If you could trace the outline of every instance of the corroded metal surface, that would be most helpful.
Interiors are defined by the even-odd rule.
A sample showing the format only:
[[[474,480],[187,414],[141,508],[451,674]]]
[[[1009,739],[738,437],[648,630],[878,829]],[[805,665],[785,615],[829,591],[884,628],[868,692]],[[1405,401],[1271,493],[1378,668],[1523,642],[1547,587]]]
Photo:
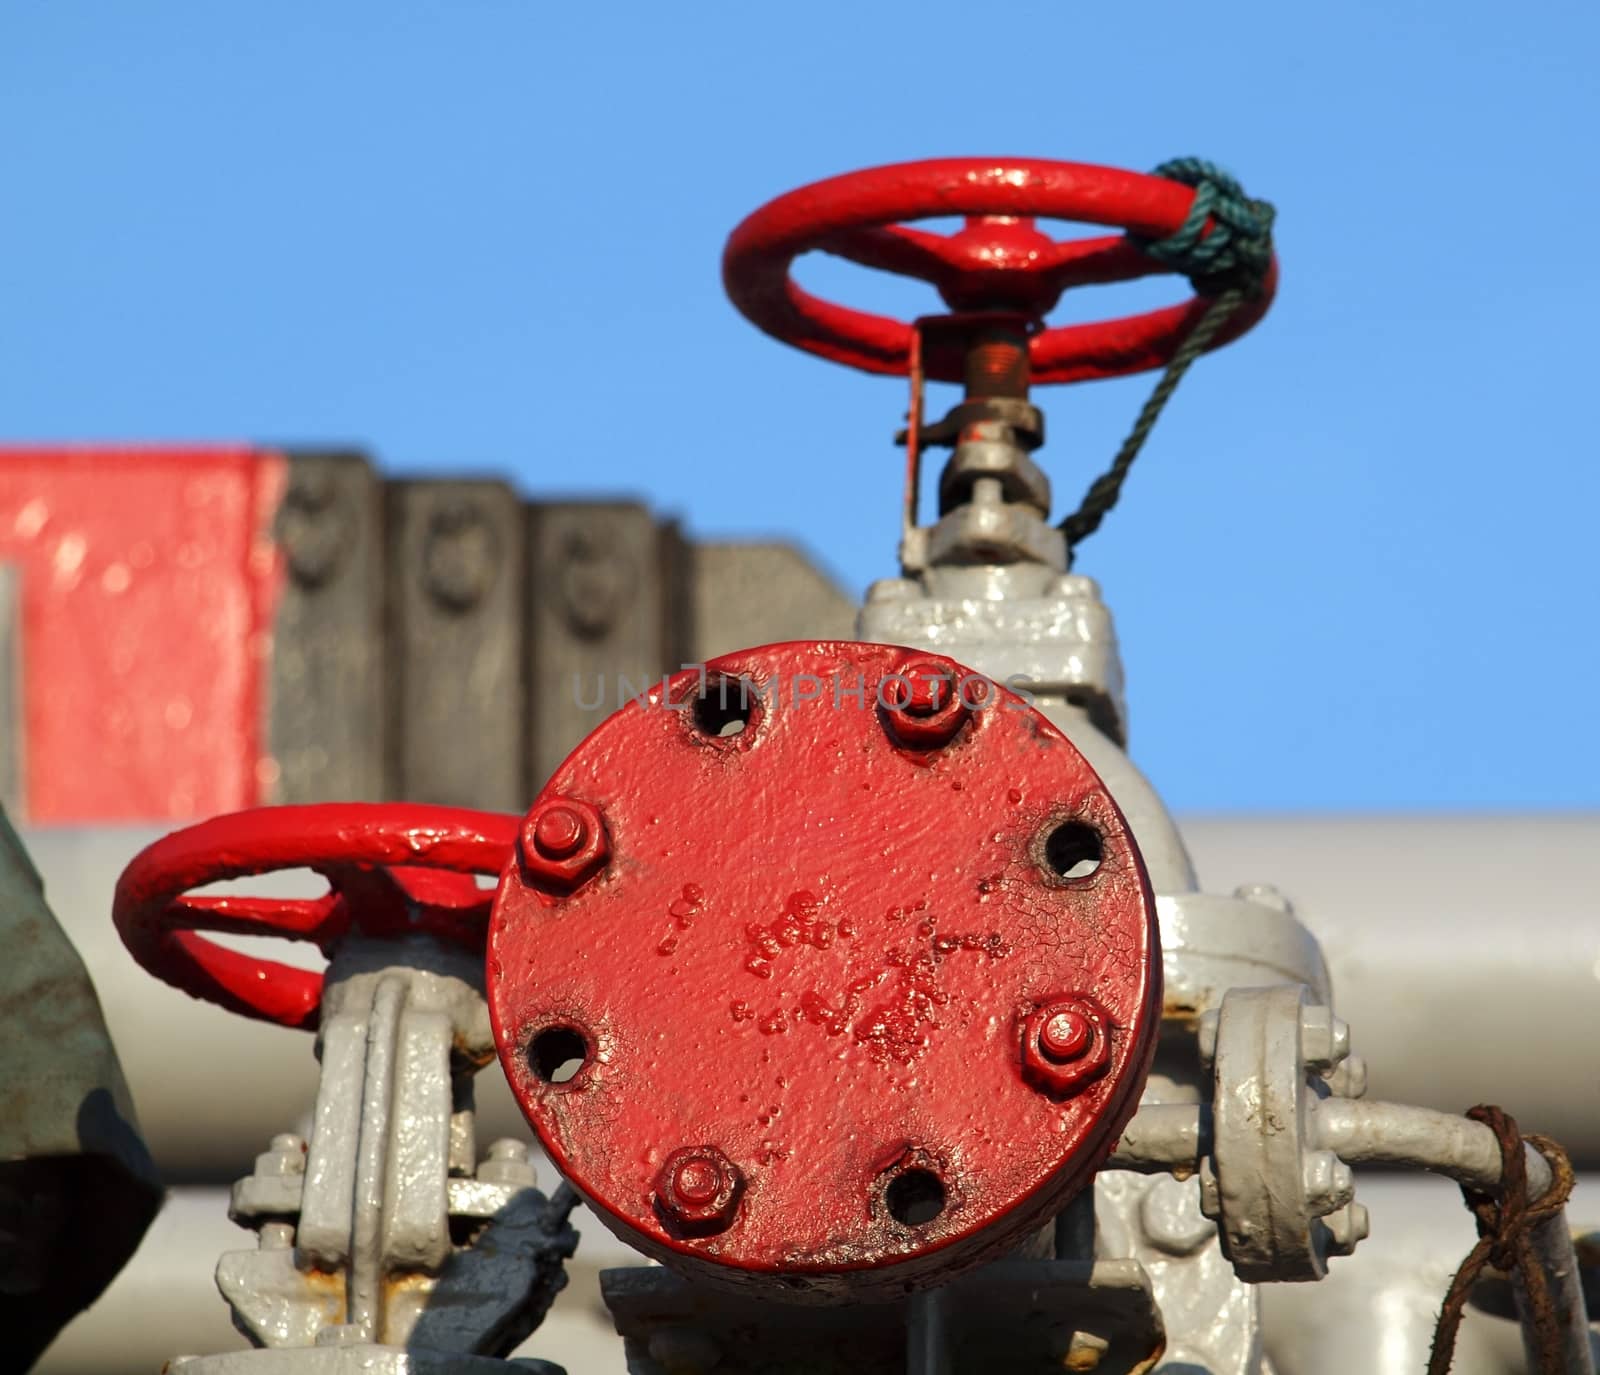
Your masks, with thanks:
[[[675,1375],[679,1372],[715,1371],[717,1375],[985,1375],[991,1372],[1094,1372],[1098,1375],[1145,1375],[1160,1357],[1166,1340],[1161,1315],[1142,1267],[1126,1261],[1012,1259],[993,1264],[946,1287],[905,1301],[855,1305],[826,1310],[787,1308],[694,1285],[657,1267],[602,1271],[602,1290],[624,1342],[631,1375]]]
[[[392,681],[390,719],[400,727],[393,732],[394,796],[450,805],[518,809],[527,803],[525,734],[530,723],[520,694],[527,660],[524,559],[526,517],[517,495],[504,483],[482,481],[391,483],[387,495],[387,592],[390,644],[386,676]]]
[[[1145,238],[1166,238],[1184,222],[1196,193],[1173,180],[1094,165],[1025,158],[949,158],[880,167],[830,178],[781,195],[745,219],[730,236],[723,259],[724,285],[740,310],[764,331],[809,352],[871,372],[906,375],[911,367],[913,325],[826,302],[799,289],[788,272],[798,254],[817,248],[867,266],[930,281],[955,311],[1011,310],[1032,321],[1044,316],[1068,287],[1126,281],[1170,271],[1121,234],[1057,242],[1034,227],[1035,216],[1119,227]],[[1043,329],[1028,340],[1033,382],[1066,382],[1141,372],[1165,364],[1209,303],[1198,297],[1182,304],[1114,320]],[[1218,346],[1242,335],[1264,315],[1276,285],[1275,263],[1259,298],[1245,306],[1215,339]],[[910,228],[898,221],[966,215],[965,228],[947,236]],[[926,375],[933,380],[963,381],[960,359],[929,358]]]
[[[471,876],[499,874],[512,855],[518,819],[512,816],[445,807],[349,803],[256,809],[215,818],[165,837],[139,853],[117,883],[114,922],[130,952],[147,970],[184,991],[245,1015],[309,1029],[317,1024],[324,977],[319,973],[226,949],[197,932],[272,936],[311,942],[328,952],[353,930],[386,937],[425,933],[474,949],[480,948],[490,897]],[[191,889],[219,881],[302,867],[326,876],[331,889],[320,898],[258,898],[230,895],[188,895]]]
[[[1108,1151],[1138,1098],[1160,1006],[1153,899],[1121,813],[1067,738],[1012,695],[989,683],[953,733],[897,733],[893,702],[921,711],[919,680],[894,674],[931,658],[884,646],[817,642],[745,651],[673,678],[605,723],[556,773],[530,815],[573,801],[604,817],[610,858],[576,887],[545,882],[525,865],[503,881],[490,930],[489,989],[499,1051],[513,1089],[553,1158],[615,1231],[657,1257],[706,1278],[804,1301],[881,1296],[941,1280],[1005,1251],[1064,1204]],[[1081,1039],[1064,1027],[1047,1053],[1094,1062],[1058,1083],[1024,1074],[1024,1035],[1036,1010],[1073,998],[1098,1010]],[[681,1199],[663,1198],[662,1167],[683,1149],[732,1164],[738,1183],[726,1189],[715,1168],[687,1181],[689,1193],[734,1214],[712,1230],[680,1224]],[[740,711],[740,679],[766,687]]]
[[[1349,1028],[1325,1006],[1315,1004],[1304,985],[1286,984],[1265,988],[1234,988],[1197,1024],[1201,1058],[1215,1067],[1212,1106],[1212,1159],[1200,1162],[1201,1208],[1219,1223],[1224,1251],[1241,1279],[1251,1282],[1321,1279],[1332,1256],[1348,1256],[1367,1233],[1366,1209],[1354,1201],[1354,1174],[1336,1154],[1318,1145],[1314,1122],[1317,1079],[1336,1070],[1349,1056]]]
[[[139,1133],[123,1074],[85,968],[46,903],[40,879],[4,814],[0,812],[0,931],[6,954],[0,973],[0,1118],[0,1329],[5,1335],[5,1368],[26,1370],[67,1320],[94,1300],[134,1250],[161,1203],[161,1186]]]
[[[402,704],[397,690],[403,680],[390,644],[385,571],[386,524],[383,480],[358,451],[303,451],[289,453],[288,485],[273,523],[277,550],[288,572],[263,669],[269,685],[268,757],[264,761],[260,802],[301,803],[326,800],[381,801],[393,795],[393,783],[386,755],[391,709]],[[448,802],[451,798],[415,795],[420,800]]]
[[[570,750],[624,700],[687,659],[692,650],[681,618],[685,606],[683,540],[645,507],[633,501],[543,504],[528,511],[525,610],[528,643],[526,714],[528,725],[525,802]]]

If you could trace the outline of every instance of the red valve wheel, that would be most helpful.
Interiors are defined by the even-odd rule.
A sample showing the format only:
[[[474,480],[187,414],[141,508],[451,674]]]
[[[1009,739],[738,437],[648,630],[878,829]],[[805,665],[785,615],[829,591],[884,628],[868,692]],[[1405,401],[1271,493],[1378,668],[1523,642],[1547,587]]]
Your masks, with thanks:
[[[723,257],[723,284],[736,306],[765,333],[812,353],[874,373],[905,375],[910,367],[913,327],[905,322],[844,307],[809,294],[795,284],[789,270],[796,256],[816,248],[861,264],[931,282],[954,311],[1010,311],[1041,321],[1067,287],[1127,281],[1172,270],[1140,250],[1124,233],[1057,242],[1034,226],[1035,216],[1114,226],[1147,239],[1167,238],[1183,224],[1196,194],[1192,188],[1161,177],[1087,164],[1032,159],[952,158],[891,165],[837,176],[788,192],[751,214],[732,232]],[[1163,366],[1209,305],[1198,296],[1183,304],[1107,321],[1045,328],[1029,340],[1032,382],[1061,383],[1131,374]],[[1238,337],[1259,321],[1269,305],[1278,280],[1275,258],[1258,297],[1244,303],[1212,342],[1213,349]],[[966,227],[949,236],[911,228],[900,221],[966,215]],[[927,374],[936,380],[961,381],[959,369],[951,360],[930,357]]]
[[[487,986],[499,1057],[521,1107],[554,1161],[614,1232],[667,1264],[714,1284],[800,1303],[882,1299],[939,1282],[1019,1245],[1092,1178],[1135,1109],[1155,1043],[1161,975],[1152,896],[1128,826],[1098,777],[1066,737],[1018,697],[938,657],[881,645],[807,642],[743,651],[674,677],[607,719],[558,769],[525,820],[519,864],[502,882],[489,928]],[[573,875],[547,851],[571,829],[589,838],[593,859]]]
[[[473,875],[500,875],[514,854],[518,817],[439,806],[334,804],[259,808],[218,817],[166,836],[137,855],[117,882],[113,920],[127,948],[147,971],[192,995],[248,1016],[308,1030],[317,1026],[323,974],[236,951],[204,938],[199,931],[311,941],[327,953],[352,931],[383,937],[422,933],[481,950],[493,893],[479,887]],[[191,890],[215,882],[304,867],[328,878],[330,891],[314,899],[192,894]]]

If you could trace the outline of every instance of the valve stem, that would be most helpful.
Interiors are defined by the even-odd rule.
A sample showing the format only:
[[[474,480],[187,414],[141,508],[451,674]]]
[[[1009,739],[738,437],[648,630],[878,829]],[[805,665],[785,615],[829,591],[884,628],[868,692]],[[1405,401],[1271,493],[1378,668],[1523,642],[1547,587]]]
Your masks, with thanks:
[[[1031,377],[1029,343],[1034,321],[1013,311],[959,314],[921,319],[915,323],[911,356],[911,403],[908,428],[896,437],[907,446],[907,475],[901,553],[902,568],[910,575],[935,564],[990,564],[1037,563],[1064,569],[1064,545],[1047,524],[1051,501],[1049,481],[1029,455],[1044,442],[1043,414],[1028,400]],[[937,526],[919,529],[918,514],[922,453],[932,446],[954,450],[940,476]],[[959,357],[964,398],[940,420],[922,423],[923,387],[928,371],[948,376]]]

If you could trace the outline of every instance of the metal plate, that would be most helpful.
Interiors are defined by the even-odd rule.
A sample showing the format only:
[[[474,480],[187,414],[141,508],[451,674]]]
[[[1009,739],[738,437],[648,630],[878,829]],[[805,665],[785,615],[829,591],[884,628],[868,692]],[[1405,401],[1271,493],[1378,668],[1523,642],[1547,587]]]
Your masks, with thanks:
[[[529,509],[527,618],[530,660],[527,697],[529,770],[534,788],[542,784],[575,744],[627,699],[681,664],[685,647],[668,612],[668,587],[678,582],[672,560],[678,541],[666,535],[650,511],[637,503],[538,504]]]
[[[505,484],[491,481],[395,482],[387,488],[387,588],[389,603],[391,714],[395,793],[406,800],[521,811],[532,790],[525,785],[524,635],[527,624],[523,562],[525,516],[515,493]]]
[[[812,642],[745,651],[673,678],[604,723],[558,770],[524,823],[520,866],[506,874],[491,921],[488,984],[499,1052],[514,1092],[556,1163],[617,1233],[656,1257],[710,1281],[806,1302],[886,1297],[945,1279],[1006,1250],[1064,1205],[1109,1150],[1138,1099],[1159,1004],[1159,961],[1150,888],[1121,814],[1077,749],[1041,716],[998,687],[943,745],[904,745],[885,683],[908,662],[908,650],[856,643]],[[1029,1073],[1024,1030],[1063,998],[1094,1008],[1104,1065],[1067,1085]],[[1052,836],[1087,834],[1098,844],[1098,867],[1085,877],[1061,877]],[[605,833],[557,863],[538,850],[553,839],[579,843],[548,819],[554,809]],[[759,685],[740,733],[717,734],[722,684],[737,704],[740,680]],[[920,654],[968,682],[968,671]]]
[[[385,629],[383,482],[359,453],[297,451],[290,455],[288,488],[275,520],[275,531],[287,575],[272,637],[269,742],[278,773],[264,795],[272,801],[297,804],[328,800],[379,801],[394,793],[386,764],[387,652]]]
[[[281,454],[235,446],[204,448],[43,447],[0,450],[0,556],[20,578],[21,690],[27,764],[20,814],[35,825],[183,818],[246,806],[260,799],[264,766],[262,664],[286,581],[268,532],[288,476]]]
[[[1150,1369],[1165,1344],[1162,1318],[1143,1268],[1131,1261],[1004,1260],[920,1301],[849,1306],[824,1312],[778,1306],[689,1284],[657,1267],[602,1270],[601,1289],[624,1342],[631,1375],[672,1375],[681,1370],[715,1371],[715,1375],[921,1375],[933,1370],[952,1375],[1060,1375],[1064,1371],[1093,1370],[1096,1375],[1137,1375]],[[933,1315],[915,1311],[919,1303],[936,1305]]]

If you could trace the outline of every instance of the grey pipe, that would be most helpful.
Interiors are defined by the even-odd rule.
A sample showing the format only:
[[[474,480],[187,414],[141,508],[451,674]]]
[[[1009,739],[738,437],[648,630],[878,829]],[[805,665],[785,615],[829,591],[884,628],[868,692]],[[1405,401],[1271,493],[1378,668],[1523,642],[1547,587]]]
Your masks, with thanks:
[[[1313,1138],[1349,1164],[1379,1164],[1427,1169],[1478,1189],[1493,1190],[1501,1182],[1502,1160],[1498,1139],[1488,1126],[1467,1118],[1402,1104],[1334,1098],[1316,1104]],[[1109,1167],[1150,1173],[1167,1170],[1185,1174],[1198,1169],[1209,1130],[1208,1109],[1202,1104],[1153,1104],[1139,1109],[1108,1163]],[[1550,1282],[1563,1334],[1563,1370],[1576,1375],[1594,1375],[1590,1331],[1570,1225],[1565,1207],[1537,1225],[1531,1234],[1533,1256]],[[1534,1325],[1525,1286],[1518,1275],[1512,1281],[1530,1369],[1537,1369]],[[1550,1187],[1554,1176],[1543,1155],[1526,1146],[1528,1195],[1537,1201]]]
[[[1501,1150],[1494,1132],[1483,1123],[1411,1106],[1332,1098],[1317,1105],[1315,1130],[1319,1141],[1349,1163],[1377,1163],[1421,1166],[1478,1189],[1493,1190],[1503,1174]],[[1550,1283],[1563,1338],[1561,1370],[1577,1375],[1593,1375],[1590,1333],[1579,1269],[1565,1207],[1536,1225],[1530,1234],[1532,1255]],[[1524,1278],[1519,1274],[1511,1278],[1530,1371],[1538,1370],[1537,1331]],[[1528,1194],[1533,1201],[1542,1197],[1553,1183],[1552,1170],[1542,1154],[1526,1145]]]
[[[1600,818],[1568,815],[1509,818],[1200,818],[1182,826],[1207,891],[1222,893],[1249,882],[1272,882],[1294,899],[1299,917],[1319,938],[1332,973],[1336,1007],[1353,1028],[1355,1049],[1369,1061],[1372,1096],[1455,1112],[1482,1100],[1501,1103],[1524,1124],[1559,1139],[1580,1168],[1600,1168],[1600,1114],[1576,1085],[1600,1080],[1600,990],[1594,974],[1600,927],[1591,896],[1600,889]],[[51,905],[84,958],[99,993],[152,1151],[170,1179],[226,1181],[242,1173],[274,1133],[295,1128],[313,1101],[317,1076],[310,1037],[226,1014],[156,983],[132,962],[110,926],[111,892],[120,869],[158,830],[33,830],[23,836],[45,878]],[[527,1134],[501,1075],[490,1071],[478,1078],[482,1129],[490,1136]],[[1539,914],[1535,939],[1506,916],[1504,874],[1518,875],[1517,909]]]

